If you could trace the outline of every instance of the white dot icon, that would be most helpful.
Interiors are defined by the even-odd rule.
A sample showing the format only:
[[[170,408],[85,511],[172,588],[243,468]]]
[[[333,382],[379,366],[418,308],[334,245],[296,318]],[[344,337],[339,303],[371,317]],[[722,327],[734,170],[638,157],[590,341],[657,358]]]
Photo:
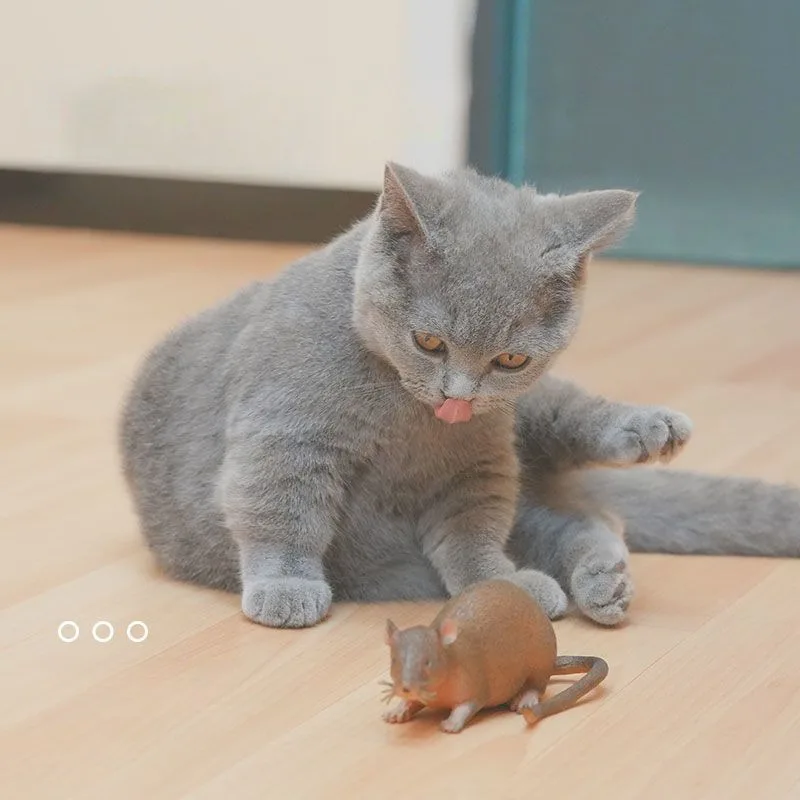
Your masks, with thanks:
[[[95,640],[100,643],[108,643],[114,636],[114,627],[110,622],[102,620],[95,623],[92,628],[92,635]],[[99,632],[101,628],[104,628],[106,632],[106,636],[101,636]]]
[[[67,643],[72,643],[78,639],[80,632],[79,626],[73,621],[68,620],[63,622],[58,626],[57,635],[61,641]]]
[[[147,625],[143,621],[134,620],[127,627],[126,633],[129,640],[135,643],[140,643],[146,640],[149,635],[149,630]],[[136,637],[133,632],[135,628],[141,628],[141,633]]]

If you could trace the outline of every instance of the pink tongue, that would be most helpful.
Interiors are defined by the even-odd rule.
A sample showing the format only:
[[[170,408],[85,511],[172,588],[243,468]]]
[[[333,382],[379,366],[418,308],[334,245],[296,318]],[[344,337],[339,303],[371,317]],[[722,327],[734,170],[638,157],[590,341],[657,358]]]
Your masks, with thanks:
[[[435,411],[435,416],[439,419],[449,423],[468,422],[472,416],[472,406],[470,401],[447,398]]]

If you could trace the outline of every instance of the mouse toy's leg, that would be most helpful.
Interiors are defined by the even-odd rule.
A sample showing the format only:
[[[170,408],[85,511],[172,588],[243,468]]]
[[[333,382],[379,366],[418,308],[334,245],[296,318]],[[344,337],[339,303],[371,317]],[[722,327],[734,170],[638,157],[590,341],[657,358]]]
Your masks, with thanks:
[[[411,719],[425,707],[423,703],[411,700],[401,700],[398,704],[384,713],[383,720],[389,723],[404,723]]]
[[[537,705],[540,701],[541,697],[541,693],[536,689],[526,686],[510,701],[509,706],[512,711],[518,713],[522,713],[524,708],[531,708]]]
[[[441,723],[441,728],[444,732],[451,733],[457,733],[461,732],[469,720],[480,710],[480,706],[474,702],[465,702],[455,707],[451,712],[448,718]]]

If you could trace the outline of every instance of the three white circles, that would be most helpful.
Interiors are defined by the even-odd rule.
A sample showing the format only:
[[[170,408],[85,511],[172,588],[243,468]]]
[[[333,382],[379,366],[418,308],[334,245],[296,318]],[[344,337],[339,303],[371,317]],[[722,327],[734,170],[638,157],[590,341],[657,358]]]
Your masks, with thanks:
[[[115,634],[114,626],[109,621],[101,620],[92,625],[92,638],[99,643],[106,643],[112,640]],[[126,632],[127,639],[134,643],[144,642],[149,637],[149,628],[145,623],[139,620],[134,620],[127,625]],[[66,620],[59,625],[57,631],[58,638],[65,643],[75,642],[80,637],[80,626],[72,620]]]

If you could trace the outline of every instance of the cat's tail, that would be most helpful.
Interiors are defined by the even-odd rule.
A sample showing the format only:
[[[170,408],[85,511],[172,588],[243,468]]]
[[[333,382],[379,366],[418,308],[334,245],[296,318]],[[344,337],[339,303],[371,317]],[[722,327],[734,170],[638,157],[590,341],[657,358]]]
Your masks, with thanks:
[[[681,554],[702,554],[800,557],[800,487],[772,484],[748,478],[721,477],[666,469],[638,468],[623,470],[605,469],[588,470],[577,476],[582,488],[592,499],[621,518],[625,527],[625,537],[631,551]]]

